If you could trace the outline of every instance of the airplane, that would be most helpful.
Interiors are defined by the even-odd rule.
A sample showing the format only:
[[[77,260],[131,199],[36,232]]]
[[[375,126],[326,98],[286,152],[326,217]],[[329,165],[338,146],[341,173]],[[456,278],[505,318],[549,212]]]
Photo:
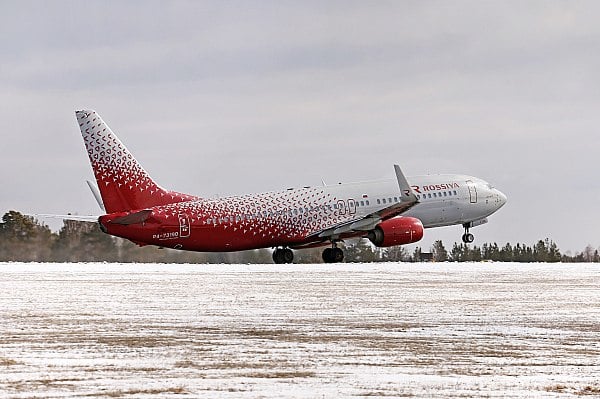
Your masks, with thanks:
[[[141,246],[148,245],[191,251],[220,252],[273,248],[273,261],[278,264],[293,263],[295,249],[323,247],[322,258],[325,263],[343,262],[345,252],[337,245],[342,241],[353,238],[367,238],[377,247],[387,247],[418,242],[423,237],[424,229],[459,224],[464,227],[463,242],[470,243],[475,239],[469,229],[487,223],[487,218],[506,203],[507,197],[487,182],[475,177],[457,174],[428,175],[406,178],[398,165],[394,165],[395,178],[382,180],[289,189],[281,191],[219,198],[206,198],[167,190],[158,185],[142,167],[95,110],[81,110],[75,112],[98,187],[88,183],[105,214],[98,217],[69,215],[64,218],[98,222],[102,232],[127,239]]]

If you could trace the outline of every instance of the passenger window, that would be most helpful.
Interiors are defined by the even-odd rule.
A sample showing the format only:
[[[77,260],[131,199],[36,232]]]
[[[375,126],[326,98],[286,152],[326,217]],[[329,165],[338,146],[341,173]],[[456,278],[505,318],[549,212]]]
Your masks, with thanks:
[[[453,192],[456,197],[457,193],[455,189]]]
[[[429,199],[433,198],[431,197],[431,193],[429,193],[428,196]]]
[[[444,197],[448,196],[447,195],[447,192],[443,192]]]
[[[398,202],[398,198],[396,197],[394,197],[394,202]]]
[[[383,204],[386,204],[386,200],[384,197],[382,200]]]
[[[367,199],[366,204],[368,206],[369,206],[369,202]]]
[[[378,200],[377,198],[377,204],[380,204],[381,203],[379,198]]]

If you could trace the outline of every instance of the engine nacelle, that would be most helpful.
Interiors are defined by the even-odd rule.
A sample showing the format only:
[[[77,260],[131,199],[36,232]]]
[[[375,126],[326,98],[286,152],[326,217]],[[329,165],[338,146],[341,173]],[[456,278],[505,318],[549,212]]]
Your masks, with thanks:
[[[401,245],[417,242],[423,238],[423,227],[422,222],[417,218],[399,216],[380,223],[372,230],[368,234],[367,238],[375,245],[379,247],[385,247]]]

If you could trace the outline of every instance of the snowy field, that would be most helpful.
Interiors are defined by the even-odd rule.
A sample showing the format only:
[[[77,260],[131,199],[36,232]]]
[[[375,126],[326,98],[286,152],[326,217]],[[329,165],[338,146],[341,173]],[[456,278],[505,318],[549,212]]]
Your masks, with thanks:
[[[466,264],[211,265],[51,264],[0,264],[0,396],[14,398],[90,397],[309,398],[358,397],[537,397],[562,398],[600,395],[600,265],[470,263]]]

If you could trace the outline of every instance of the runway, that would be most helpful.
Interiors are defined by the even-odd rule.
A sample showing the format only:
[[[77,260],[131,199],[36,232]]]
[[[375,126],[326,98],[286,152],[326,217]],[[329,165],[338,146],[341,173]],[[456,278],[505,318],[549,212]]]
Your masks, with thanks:
[[[437,263],[419,264],[260,265],[38,264],[0,263],[0,396],[14,398],[49,397],[182,397],[217,398],[444,397],[448,398],[511,397],[569,398],[600,394],[600,264]]]

